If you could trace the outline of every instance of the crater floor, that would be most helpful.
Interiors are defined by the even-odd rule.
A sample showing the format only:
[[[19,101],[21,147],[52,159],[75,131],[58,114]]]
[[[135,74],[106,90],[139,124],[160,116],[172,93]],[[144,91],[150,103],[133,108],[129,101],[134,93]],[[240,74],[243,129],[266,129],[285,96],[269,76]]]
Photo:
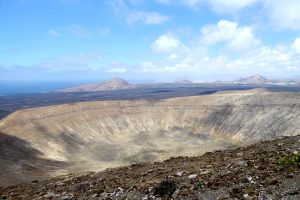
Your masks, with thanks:
[[[134,164],[134,165],[105,170],[97,173],[92,172],[88,172],[81,174],[70,174],[43,181],[35,181],[31,183],[17,185],[6,187],[0,187],[0,198],[7,199],[51,199],[55,200],[68,199],[111,199],[115,200],[128,199],[158,199],[153,196],[158,195],[164,199],[171,199],[164,195],[168,190],[164,193],[156,193],[159,183],[169,177],[175,184],[175,189],[168,195],[173,199],[181,199],[185,200],[196,199],[202,200],[219,199],[277,199],[298,200],[300,197],[300,168],[293,165],[283,165],[278,162],[282,160],[287,160],[300,155],[294,153],[300,149],[300,136],[294,136],[292,137],[285,137],[270,141],[261,142],[245,147],[241,147],[229,150],[209,152],[197,157],[180,157],[168,159],[162,162]]]

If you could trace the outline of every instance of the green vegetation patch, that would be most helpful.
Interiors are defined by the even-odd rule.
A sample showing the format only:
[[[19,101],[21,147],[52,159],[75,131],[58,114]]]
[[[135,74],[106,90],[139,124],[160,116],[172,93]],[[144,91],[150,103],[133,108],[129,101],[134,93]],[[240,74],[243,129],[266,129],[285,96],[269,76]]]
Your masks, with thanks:
[[[296,153],[298,154],[295,154],[291,157],[287,157],[280,160],[278,162],[279,165],[284,167],[291,166],[297,167],[300,168],[300,153]]]

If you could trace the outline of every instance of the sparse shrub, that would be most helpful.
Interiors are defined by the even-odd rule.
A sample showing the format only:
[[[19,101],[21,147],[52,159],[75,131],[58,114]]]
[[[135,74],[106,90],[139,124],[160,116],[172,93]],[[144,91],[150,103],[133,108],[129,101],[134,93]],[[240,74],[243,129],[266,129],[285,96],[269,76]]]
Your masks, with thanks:
[[[300,153],[296,154],[289,158],[284,158],[280,160],[279,160],[278,164],[281,166],[285,167],[288,166],[300,167]]]
[[[300,154],[299,153],[294,155],[293,156],[291,160],[292,165],[299,167],[300,167]]]
[[[282,158],[284,159],[280,159],[278,162],[278,164],[282,167],[288,166],[289,164],[288,159],[286,158]]]
[[[199,189],[203,189],[205,187],[205,183],[203,181],[199,181],[197,184],[197,188]]]
[[[166,195],[170,197],[172,196],[172,195],[176,190],[176,185],[175,181],[168,178],[168,179],[161,181],[155,189],[154,194],[156,196],[164,197]]]

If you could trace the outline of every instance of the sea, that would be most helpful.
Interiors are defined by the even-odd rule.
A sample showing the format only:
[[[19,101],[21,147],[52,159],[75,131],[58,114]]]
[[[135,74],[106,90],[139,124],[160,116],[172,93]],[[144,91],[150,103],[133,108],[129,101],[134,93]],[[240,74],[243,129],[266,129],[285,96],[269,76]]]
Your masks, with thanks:
[[[71,87],[75,87],[83,84],[87,84],[89,82],[81,81],[19,81],[21,82],[15,81],[0,81],[0,95],[14,94],[27,93],[43,93],[54,92],[60,89],[68,88]]]

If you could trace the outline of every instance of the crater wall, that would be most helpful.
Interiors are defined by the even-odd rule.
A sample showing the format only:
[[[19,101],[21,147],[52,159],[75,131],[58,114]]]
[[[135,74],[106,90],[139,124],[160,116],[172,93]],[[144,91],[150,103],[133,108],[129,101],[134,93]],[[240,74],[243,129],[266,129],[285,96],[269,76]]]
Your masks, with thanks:
[[[161,100],[103,101],[68,104],[20,110],[12,114],[0,121],[0,132],[26,142],[30,147],[39,153],[39,158],[60,163],[56,168],[46,170],[49,176],[82,171],[96,171],[111,167],[126,165],[135,162],[161,160],[174,156],[188,156],[199,155],[205,152],[248,144],[260,140],[265,140],[284,135],[296,135],[300,133],[300,93],[273,93],[260,90],[252,90],[248,91],[222,92],[204,96],[184,97]],[[1,149],[1,155],[5,154],[5,149]],[[37,169],[44,168],[40,164]]]

